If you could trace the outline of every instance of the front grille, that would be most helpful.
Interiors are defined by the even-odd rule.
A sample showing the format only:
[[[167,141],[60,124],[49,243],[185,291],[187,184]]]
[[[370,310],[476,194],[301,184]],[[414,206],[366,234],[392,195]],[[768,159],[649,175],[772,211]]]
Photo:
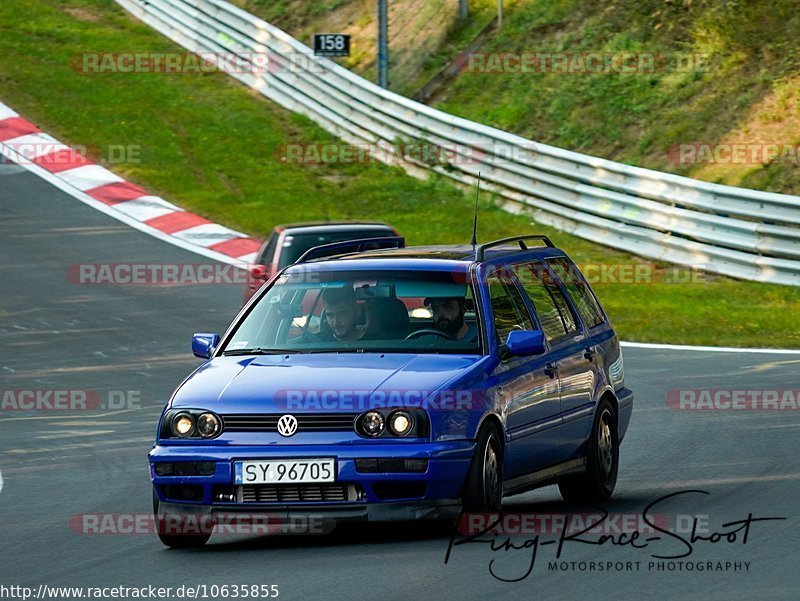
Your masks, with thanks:
[[[310,431],[352,431],[357,413],[311,413],[309,414],[293,414],[298,422],[297,432]],[[236,415],[221,415],[224,431],[231,432],[277,432],[278,419],[284,414],[238,414]]]
[[[273,485],[241,485],[242,503],[307,503],[342,502],[363,500],[364,496],[362,487],[353,484],[339,483],[327,483],[323,484]]]

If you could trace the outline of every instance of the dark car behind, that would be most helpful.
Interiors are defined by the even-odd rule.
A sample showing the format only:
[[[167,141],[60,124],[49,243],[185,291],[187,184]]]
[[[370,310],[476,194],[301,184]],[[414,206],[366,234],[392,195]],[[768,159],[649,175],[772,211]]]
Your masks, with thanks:
[[[277,225],[262,245],[255,261],[251,267],[242,302],[246,303],[261,286],[283,268],[295,262],[308,250],[317,246],[344,241],[392,236],[397,236],[398,232],[394,227],[383,222],[360,222],[344,221],[340,222],[312,222],[282,225]]]

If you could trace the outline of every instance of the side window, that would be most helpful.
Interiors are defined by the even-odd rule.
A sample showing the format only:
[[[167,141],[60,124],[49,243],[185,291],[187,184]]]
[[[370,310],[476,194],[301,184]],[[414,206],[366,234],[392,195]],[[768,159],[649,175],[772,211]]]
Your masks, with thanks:
[[[565,259],[552,259],[547,262],[562,282],[567,293],[586,326],[591,328],[604,322],[604,317],[598,302],[588,285],[579,273],[576,266]]]
[[[276,233],[272,233],[270,236],[268,241],[264,248],[263,252],[258,258],[257,263],[268,266],[272,261],[274,254],[277,242],[279,235]]]
[[[488,277],[488,284],[496,334],[501,342],[505,340],[509,332],[513,330],[533,330],[534,326],[524,302],[512,280],[495,272]]]
[[[531,263],[519,267],[518,277],[527,295],[533,306],[541,324],[547,340],[551,342],[562,338],[568,334],[567,327],[562,317],[561,312],[542,276],[543,270],[543,264]],[[564,300],[557,288],[553,286],[563,304]],[[571,315],[567,309],[567,313],[571,319]]]

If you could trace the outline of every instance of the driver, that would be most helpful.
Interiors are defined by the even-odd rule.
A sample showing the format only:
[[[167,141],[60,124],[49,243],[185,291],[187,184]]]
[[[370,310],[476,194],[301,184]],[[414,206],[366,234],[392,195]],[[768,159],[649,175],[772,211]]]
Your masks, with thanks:
[[[475,324],[467,324],[464,317],[466,301],[465,297],[429,297],[424,300],[425,306],[430,306],[433,316],[435,327],[454,339],[469,342],[478,342],[478,331]]]
[[[358,310],[355,291],[349,284],[342,287],[324,289],[322,299],[326,322],[335,341],[353,341],[363,339],[366,327],[357,325],[357,314]]]

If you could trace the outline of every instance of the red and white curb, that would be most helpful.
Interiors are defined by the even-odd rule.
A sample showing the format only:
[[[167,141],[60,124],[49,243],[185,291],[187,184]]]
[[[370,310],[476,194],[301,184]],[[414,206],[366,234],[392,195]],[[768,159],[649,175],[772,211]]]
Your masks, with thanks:
[[[190,251],[222,262],[244,266],[255,260],[260,243],[254,239],[180,208],[126,180],[71,149],[26,120],[0,101],[0,154],[29,171],[43,178],[77,199],[135,228]]]

